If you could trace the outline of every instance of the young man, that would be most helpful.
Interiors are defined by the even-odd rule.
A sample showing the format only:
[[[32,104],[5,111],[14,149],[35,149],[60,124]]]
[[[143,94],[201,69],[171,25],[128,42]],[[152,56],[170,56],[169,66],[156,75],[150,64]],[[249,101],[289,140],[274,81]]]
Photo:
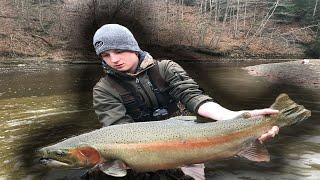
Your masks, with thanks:
[[[200,116],[215,120],[227,120],[236,117],[244,112],[248,112],[252,116],[277,113],[278,111],[270,109],[266,109],[246,111],[231,111],[221,106],[210,97],[204,94],[199,88],[198,84],[175,62],[168,60],[156,61],[146,52],[142,51],[131,32],[126,27],[116,24],[107,24],[98,29],[94,35],[93,42],[97,55],[102,58],[102,63],[106,74],[95,86],[93,90],[93,100],[94,108],[100,122],[105,126],[123,123],[160,120],[165,119],[174,114],[178,111],[177,103],[180,102],[191,112]],[[276,135],[279,129],[275,126],[258,139],[262,142]]]

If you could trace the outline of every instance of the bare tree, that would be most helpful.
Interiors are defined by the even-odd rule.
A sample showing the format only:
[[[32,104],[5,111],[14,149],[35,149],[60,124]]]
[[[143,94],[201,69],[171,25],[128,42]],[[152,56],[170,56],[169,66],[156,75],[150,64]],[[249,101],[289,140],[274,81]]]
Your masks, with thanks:
[[[226,22],[228,14],[229,8],[230,10],[229,4],[229,0],[226,0],[226,5],[225,9],[224,18],[222,24],[222,26],[217,36],[216,37],[212,37],[211,42],[210,40],[210,45],[213,44],[213,47],[216,47],[220,41],[220,40],[225,29]],[[215,41],[214,43],[212,42]]]
[[[316,0],[313,12],[313,18],[315,16],[317,8],[318,0]]]
[[[277,0],[274,4],[273,8],[270,9],[270,10],[262,21],[259,27],[256,31],[254,35],[246,42],[245,43],[241,48],[247,48],[250,44],[256,37],[256,36],[261,34],[261,33],[264,29],[266,24],[268,23],[269,19],[273,16],[274,12],[278,6],[280,0]]]
[[[247,10],[248,2],[249,1],[245,0],[244,9],[244,13],[243,24],[244,28],[246,26],[246,22]]]
[[[234,37],[236,38],[238,35],[238,24],[239,18],[240,4],[240,0],[237,0],[236,11],[236,18],[234,28]]]
[[[168,22],[169,11],[170,5],[169,0],[165,0],[166,4],[166,22]]]
[[[181,21],[183,21],[184,17],[184,0],[181,0]]]
[[[215,13],[214,24],[216,25],[217,24],[217,20],[219,16],[219,12],[221,11],[218,10],[219,6],[218,8],[219,4],[220,1],[219,0],[215,0]]]

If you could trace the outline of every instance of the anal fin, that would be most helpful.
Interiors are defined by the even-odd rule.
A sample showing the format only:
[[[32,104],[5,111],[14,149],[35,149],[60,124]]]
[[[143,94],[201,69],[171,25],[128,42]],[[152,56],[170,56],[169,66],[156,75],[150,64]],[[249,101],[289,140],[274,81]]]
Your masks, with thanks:
[[[256,140],[252,145],[240,151],[237,155],[241,157],[243,157],[249,160],[259,162],[265,161],[266,162],[270,161],[270,156],[268,152],[268,151],[265,146],[258,141]]]

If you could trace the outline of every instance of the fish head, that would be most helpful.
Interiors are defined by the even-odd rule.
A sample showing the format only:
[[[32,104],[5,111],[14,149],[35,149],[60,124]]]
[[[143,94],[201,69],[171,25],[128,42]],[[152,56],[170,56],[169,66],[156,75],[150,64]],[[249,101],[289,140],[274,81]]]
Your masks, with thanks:
[[[279,110],[279,114],[275,116],[278,118],[277,125],[281,127],[286,126],[292,125],[300,122],[306,119],[311,116],[311,111],[307,109],[303,106],[298,104],[292,100],[291,100],[287,94],[280,94],[277,98],[275,102],[271,107],[271,108]]]
[[[59,167],[63,168],[64,167],[71,168],[92,167],[99,163],[101,160],[99,152],[93,147],[89,146],[72,147],[64,148],[60,148],[53,146],[47,146],[49,147],[45,147],[38,150],[38,155],[40,158],[40,164],[47,167],[59,168]]]

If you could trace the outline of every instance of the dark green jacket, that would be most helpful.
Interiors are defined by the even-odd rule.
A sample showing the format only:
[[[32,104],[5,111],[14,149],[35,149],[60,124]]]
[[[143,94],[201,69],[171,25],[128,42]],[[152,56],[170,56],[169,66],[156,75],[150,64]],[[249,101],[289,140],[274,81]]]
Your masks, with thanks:
[[[180,101],[190,112],[196,113],[201,104],[207,101],[212,101],[212,98],[203,94],[198,85],[192,78],[190,78],[183,68],[176,63],[170,60],[158,61],[159,70],[162,77],[169,85],[169,93],[176,101]],[[133,120],[127,112],[122,100],[118,92],[110,83],[104,76],[95,86],[93,89],[93,106],[100,122],[105,126],[108,126],[114,124],[134,122]],[[156,100],[156,96],[149,85],[150,81],[146,72],[151,67],[155,65],[155,61],[148,53],[138,68],[138,72],[134,74],[124,73],[109,68],[106,72],[110,75],[116,76],[122,80],[125,81],[134,87],[146,101],[145,102],[148,107],[157,107],[158,105]],[[137,78],[143,86],[144,90],[137,84]],[[147,100],[151,98],[152,100]]]

